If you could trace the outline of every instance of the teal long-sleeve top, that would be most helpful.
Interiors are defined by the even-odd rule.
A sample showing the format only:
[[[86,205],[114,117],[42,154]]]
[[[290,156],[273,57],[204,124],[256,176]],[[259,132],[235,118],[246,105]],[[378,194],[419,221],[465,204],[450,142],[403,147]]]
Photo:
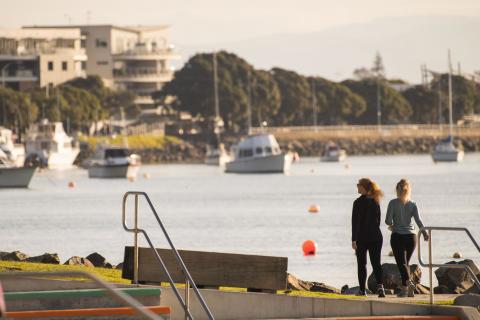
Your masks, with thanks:
[[[419,228],[423,228],[424,226],[419,214],[417,206],[415,202],[410,200],[404,204],[399,198],[397,198],[390,201],[388,205],[385,222],[387,225],[392,226],[392,232],[400,234],[415,234],[415,227],[413,224],[412,217],[416,223]]]

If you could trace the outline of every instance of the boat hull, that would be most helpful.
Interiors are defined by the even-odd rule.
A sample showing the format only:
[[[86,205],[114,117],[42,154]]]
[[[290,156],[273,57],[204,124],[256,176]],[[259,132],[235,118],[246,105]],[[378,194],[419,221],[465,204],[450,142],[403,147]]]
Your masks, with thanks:
[[[243,159],[237,159],[226,163],[225,168],[225,172],[230,173],[283,173],[289,171],[293,159],[290,154],[280,154],[274,155],[253,158]]]
[[[132,165],[127,164],[123,165],[100,165],[92,166],[88,167],[88,174],[90,178],[127,178],[132,179],[136,178],[139,169],[139,165]]]
[[[437,151],[432,153],[432,155],[433,161],[438,162],[459,162],[463,160],[464,155],[464,151],[460,150],[456,150],[458,151],[443,152],[439,152]]]
[[[327,155],[325,155],[321,157],[321,161],[326,162],[340,162],[345,160],[346,158],[346,153],[344,152],[340,152],[338,153]]]
[[[208,156],[205,159],[205,163],[206,165],[221,166],[225,166],[225,164],[231,160],[230,156],[226,154],[222,154],[218,155],[214,155]]]
[[[0,188],[28,188],[31,180],[36,170],[36,167],[13,167],[11,168],[0,168]]]

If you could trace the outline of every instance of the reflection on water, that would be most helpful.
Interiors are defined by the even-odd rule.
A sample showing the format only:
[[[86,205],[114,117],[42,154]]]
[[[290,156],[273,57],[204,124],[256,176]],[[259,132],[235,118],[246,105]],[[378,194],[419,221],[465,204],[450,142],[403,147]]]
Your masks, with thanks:
[[[0,228],[0,251],[20,250],[32,255],[56,251],[63,261],[74,255],[85,256],[97,250],[114,264],[122,261],[124,244],[132,244],[132,235],[125,233],[121,225],[121,202],[124,191],[139,190],[147,192],[153,201],[175,245],[182,249],[259,254],[289,257],[289,272],[305,279],[328,283],[339,287],[344,284],[356,285],[355,257],[350,247],[350,219],[352,202],[357,197],[355,184],[359,178],[367,176],[377,181],[384,190],[387,197],[382,202],[383,216],[388,202],[394,195],[394,184],[404,176],[412,182],[413,195],[426,225],[451,226],[468,226],[476,238],[480,240],[480,154],[467,154],[463,163],[455,164],[445,163],[434,165],[428,155],[350,157],[345,164],[319,162],[316,158],[305,158],[293,166],[290,174],[237,175],[224,173],[218,168],[201,165],[159,165],[142,167],[137,181],[88,179],[86,170],[76,169],[65,171],[42,171],[35,176],[29,190],[1,190],[2,208]],[[439,262],[449,261],[454,251],[461,251],[466,258],[473,258],[479,264],[479,255],[463,234],[449,232],[433,235],[435,260]],[[141,203],[141,225],[147,229],[159,247],[166,246],[156,222],[146,209],[146,203]],[[303,257],[301,247],[306,238],[318,242],[318,255],[311,257]],[[393,257],[389,257],[389,232],[382,226],[384,234],[383,262],[394,262]],[[320,205],[320,212],[316,214],[307,213],[311,204]],[[76,181],[76,188],[68,188],[68,181]],[[151,178],[145,179],[144,172]]]

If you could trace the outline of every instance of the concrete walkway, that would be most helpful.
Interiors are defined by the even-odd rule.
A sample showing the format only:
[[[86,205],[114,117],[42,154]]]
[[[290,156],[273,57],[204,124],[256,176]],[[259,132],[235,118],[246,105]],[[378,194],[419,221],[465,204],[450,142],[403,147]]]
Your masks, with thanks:
[[[419,294],[412,298],[399,298],[394,295],[387,295],[386,298],[379,298],[375,295],[370,295],[364,299],[366,300],[383,301],[389,302],[410,303],[416,303],[421,302],[430,303],[430,295],[426,294]],[[434,302],[442,302],[453,301],[457,297],[462,295],[459,294],[434,294]]]

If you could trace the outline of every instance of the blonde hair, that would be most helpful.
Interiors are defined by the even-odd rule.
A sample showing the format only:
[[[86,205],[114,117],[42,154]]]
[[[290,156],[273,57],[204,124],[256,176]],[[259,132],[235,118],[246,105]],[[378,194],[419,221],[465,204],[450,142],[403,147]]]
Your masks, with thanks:
[[[403,202],[407,202],[409,200],[411,192],[411,187],[409,181],[406,179],[402,179],[397,183],[396,188],[397,197]]]
[[[383,192],[378,184],[369,178],[363,178],[359,180],[359,185],[363,186],[366,191],[366,195],[374,199],[377,204],[379,204],[381,199],[384,195]]]

